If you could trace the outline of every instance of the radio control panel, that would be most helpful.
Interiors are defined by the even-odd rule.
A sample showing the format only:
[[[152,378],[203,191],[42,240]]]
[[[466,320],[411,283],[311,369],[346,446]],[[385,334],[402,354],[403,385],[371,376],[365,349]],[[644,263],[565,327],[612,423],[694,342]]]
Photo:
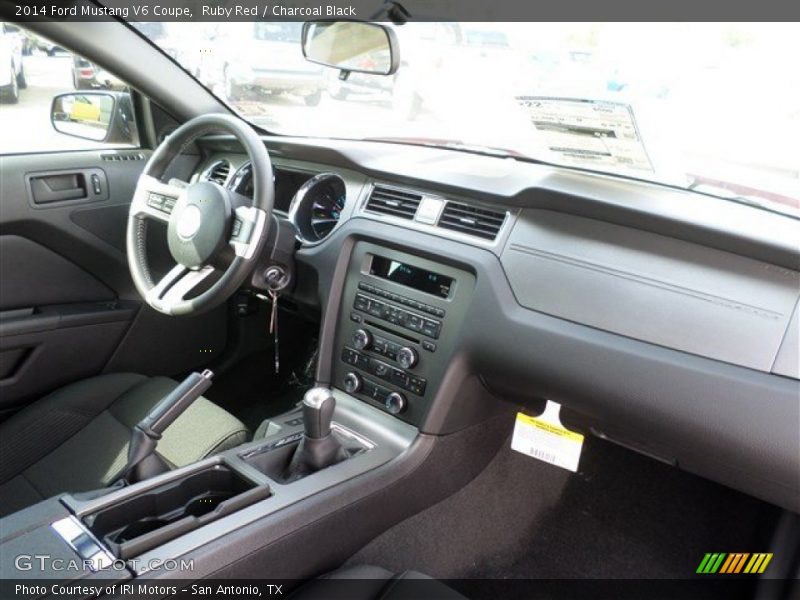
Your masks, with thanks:
[[[358,242],[354,248],[348,270],[337,327],[333,375],[335,386],[406,421],[416,424],[420,423],[437,391],[455,345],[461,322],[474,288],[474,275],[461,269],[366,242]]]

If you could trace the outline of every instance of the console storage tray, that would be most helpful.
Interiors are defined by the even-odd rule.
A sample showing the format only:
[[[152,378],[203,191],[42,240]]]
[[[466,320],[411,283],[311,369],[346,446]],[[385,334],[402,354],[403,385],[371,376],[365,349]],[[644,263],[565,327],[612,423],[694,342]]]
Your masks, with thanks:
[[[269,486],[256,484],[225,465],[218,464],[141,493],[84,517],[84,523],[91,531],[117,558],[126,559],[133,557],[186,533],[272,495]]]

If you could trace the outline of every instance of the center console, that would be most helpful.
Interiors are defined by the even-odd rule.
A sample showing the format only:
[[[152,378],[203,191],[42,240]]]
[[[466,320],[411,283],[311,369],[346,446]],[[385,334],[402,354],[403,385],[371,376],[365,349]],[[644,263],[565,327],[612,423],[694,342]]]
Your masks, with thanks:
[[[347,273],[336,332],[333,378],[334,386],[378,408],[414,425],[419,425],[435,396],[459,336],[459,332],[475,283],[475,277],[472,273],[413,255],[365,242],[359,242],[354,247]]]

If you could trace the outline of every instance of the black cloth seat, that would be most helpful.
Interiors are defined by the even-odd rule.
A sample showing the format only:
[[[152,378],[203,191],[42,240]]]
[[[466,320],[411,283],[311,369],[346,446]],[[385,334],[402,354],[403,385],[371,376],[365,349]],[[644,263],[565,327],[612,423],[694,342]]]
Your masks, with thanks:
[[[289,596],[293,600],[467,600],[461,594],[439,581],[416,571],[405,571],[401,573],[395,573],[380,567],[365,565],[345,567],[322,576],[305,584]]]
[[[102,488],[113,482],[125,465],[131,430],[177,383],[171,379],[123,373],[97,376],[65,386],[25,408],[0,425],[0,517],[9,514],[49,497],[65,492],[78,492]],[[240,420],[201,396],[165,431],[156,451],[171,467],[179,467],[239,445],[247,440],[248,432]]]

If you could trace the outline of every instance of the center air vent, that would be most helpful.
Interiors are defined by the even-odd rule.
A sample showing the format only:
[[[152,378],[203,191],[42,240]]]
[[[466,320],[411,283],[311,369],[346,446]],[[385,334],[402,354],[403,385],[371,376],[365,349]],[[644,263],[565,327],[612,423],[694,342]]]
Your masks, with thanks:
[[[215,163],[206,171],[205,178],[206,180],[215,182],[222,186],[225,186],[231,171],[231,165],[226,159]]]
[[[473,206],[448,200],[438,224],[439,227],[483,238],[489,240],[494,240],[503,225],[506,215],[505,211],[497,211]]]
[[[422,198],[422,194],[376,185],[373,189],[366,206],[366,210],[373,212],[380,213],[406,219],[413,219]]]

